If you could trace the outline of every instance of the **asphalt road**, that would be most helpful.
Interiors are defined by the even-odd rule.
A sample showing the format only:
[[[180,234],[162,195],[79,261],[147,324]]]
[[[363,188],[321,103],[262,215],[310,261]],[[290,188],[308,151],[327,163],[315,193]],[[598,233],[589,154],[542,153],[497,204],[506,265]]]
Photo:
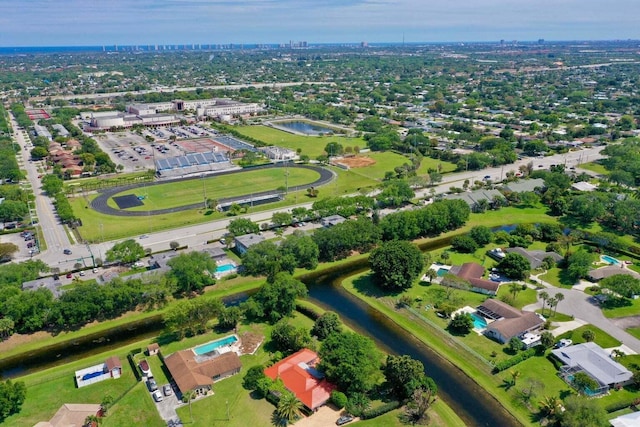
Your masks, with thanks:
[[[71,243],[67,234],[56,213],[51,200],[44,192],[40,181],[37,166],[40,162],[30,162],[30,140],[25,131],[18,130],[18,125],[11,113],[10,116],[11,124],[15,132],[15,138],[21,149],[19,156],[23,163],[22,167],[27,172],[27,179],[31,185],[35,196],[35,206],[38,220],[48,249],[37,257],[48,264],[57,264],[58,260],[69,258],[63,254],[63,249],[71,247]]]
[[[554,287],[547,283],[542,283],[547,287],[546,291],[552,296],[558,293],[564,294],[564,300],[559,303],[557,307],[558,312],[569,315],[573,315],[576,319],[580,319],[601,329],[610,335],[617,339],[640,355],[640,340],[629,334],[612,320],[605,317],[601,309],[590,295],[575,289],[567,289]],[[543,307],[540,302],[525,307],[526,310],[532,310]]]

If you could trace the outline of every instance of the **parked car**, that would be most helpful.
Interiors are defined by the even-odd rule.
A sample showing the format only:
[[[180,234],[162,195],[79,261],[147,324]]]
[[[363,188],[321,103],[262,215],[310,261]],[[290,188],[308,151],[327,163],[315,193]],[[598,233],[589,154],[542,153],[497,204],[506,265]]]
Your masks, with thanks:
[[[158,390],[156,390],[152,393],[153,399],[157,402],[161,402],[163,401],[163,397],[162,393]]]
[[[336,421],[336,425],[340,426],[348,423],[354,420],[354,418],[352,415],[348,414],[342,416]]]
[[[67,273],[66,276],[66,278],[71,279],[73,277],[72,273]]]
[[[63,252],[65,255],[71,255],[72,253],[73,252],[69,249],[64,249]]]
[[[173,391],[170,384],[167,384],[163,386],[163,392],[165,396],[171,396],[173,393]]]
[[[561,339],[555,344],[555,348],[563,348],[572,345],[572,340],[570,339]]]
[[[157,382],[152,378],[151,378],[147,380],[147,386],[149,390],[149,391],[154,392],[158,390]]]

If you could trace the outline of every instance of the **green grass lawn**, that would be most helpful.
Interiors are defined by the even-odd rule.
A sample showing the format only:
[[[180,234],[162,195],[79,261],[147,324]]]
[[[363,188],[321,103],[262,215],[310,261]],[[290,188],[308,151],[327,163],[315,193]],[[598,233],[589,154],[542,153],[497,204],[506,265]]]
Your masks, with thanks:
[[[640,339],[640,327],[633,327],[631,328],[627,328],[626,331],[633,336],[639,339]]]
[[[247,126],[233,127],[239,132],[244,135],[257,139],[270,145],[276,145],[294,150],[301,149],[302,154],[306,154],[313,159],[324,153],[324,149],[327,144],[331,142],[337,142],[343,145],[343,147],[352,146],[350,147],[359,146],[361,149],[366,147],[366,141],[361,138],[341,136],[337,135],[329,136],[313,136],[297,135],[269,127],[260,125],[261,126]]]
[[[508,284],[504,284],[499,288],[497,297],[502,300],[515,307],[521,310],[524,306],[535,303],[537,300],[537,293],[534,289],[528,288],[524,290],[520,289],[516,294],[515,300],[513,297],[513,294],[511,293],[510,284],[506,283]]]
[[[578,167],[584,169],[603,175],[608,175],[609,171],[602,165],[596,162],[587,162],[589,163],[585,163],[578,165]]]
[[[125,355],[132,349],[141,347],[139,342],[113,351],[103,353],[64,365],[21,377],[20,380],[25,382],[27,389],[27,396],[20,413],[7,418],[6,425],[17,426],[32,426],[38,422],[48,420],[52,417],[61,405],[67,403],[91,403],[100,404],[106,395],[112,396],[115,402],[112,409],[115,419],[144,420],[145,425],[154,426],[164,426],[143,384],[138,383]],[[74,371],[103,362],[108,357],[113,355],[119,356],[123,366],[122,376],[117,379],[110,379],[80,388],[75,387]],[[108,415],[105,425],[117,426],[122,425],[136,425],[131,423],[123,424],[110,420]],[[137,402],[134,404],[124,406],[127,401]],[[117,415],[124,411],[128,412],[126,416]]]
[[[437,159],[433,159],[429,157],[424,157],[421,162],[420,166],[417,171],[418,176],[428,175],[429,170],[438,170],[439,165],[442,174],[446,173],[456,171],[456,165],[450,162],[444,161]]]
[[[611,318],[634,316],[640,314],[640,299],[628,299],[627,301],[631,304],[623,307],[609,308],[603,308],[603,313],[606,317]]]
[[[214,176],[206,178],[146,186],[117,193],[114,197],[130,194],[134,194],[138,196],[145,196],[144,205],[127,209],[129,211],[144,211],[183,206],[194,203],[203,202],[205,198],[220,199],[233,196],[246,195],[259,192],[273,190],[285,186],[285,171],[288,175],[287,182],[290,187],[312,183],[320,177],[319,173],[313,170],[302,168],[273,168],[250,170],[237,174]],[[117,204],[110,199],[109,204],[115,208]]]
[[[575,283],[573,279],[569,277],[566,269],[562,269],[557,267],[555,267],[547,271],[547,273],[539,276],[540,279],[553,285],[557,287],[571,289]]]
[[[587,342],[582,336],[584,331],[589,330],[593,331],[595,334],[594,342],[603,348],[608,348],[620,346],[621,342],[595,326],[588,324],[580,327],[572,331],[567,332],[556,338],[561,339],[570,339],[576,344]]]

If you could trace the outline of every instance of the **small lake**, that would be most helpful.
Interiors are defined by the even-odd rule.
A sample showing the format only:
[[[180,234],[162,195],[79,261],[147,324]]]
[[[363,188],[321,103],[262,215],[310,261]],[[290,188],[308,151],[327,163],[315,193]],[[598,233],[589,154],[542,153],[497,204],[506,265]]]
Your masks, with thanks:
[[[288,129],[296,132],[301,133],[308,135],[322,135],[335,132],[330,128],[307,122],[303,121],[291,121],[289,122],[282,122],[274,123],[275,126]]]

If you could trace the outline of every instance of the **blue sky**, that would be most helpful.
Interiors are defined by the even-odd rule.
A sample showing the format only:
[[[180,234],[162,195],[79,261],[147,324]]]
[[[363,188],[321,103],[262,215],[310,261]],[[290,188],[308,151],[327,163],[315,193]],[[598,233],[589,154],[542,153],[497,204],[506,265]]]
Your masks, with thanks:
[[[314,43],[356,42],[401,42],[403,37],[410,42],[525,40],[585,40],[640,39],[640,0],[236,0],[0,0],[0,46],[26,46],[201,43],[205,44],[248,43],[285,43],[290,40]]]

